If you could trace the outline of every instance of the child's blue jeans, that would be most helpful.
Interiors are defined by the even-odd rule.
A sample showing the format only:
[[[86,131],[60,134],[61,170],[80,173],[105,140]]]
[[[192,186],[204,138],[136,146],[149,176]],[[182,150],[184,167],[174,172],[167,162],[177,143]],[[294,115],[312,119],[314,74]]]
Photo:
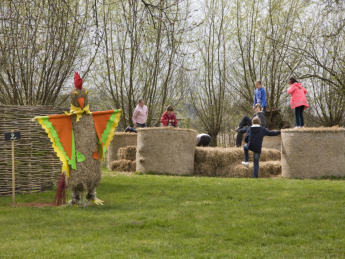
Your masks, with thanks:
[[[254,159],[253,174],[253,178],[258,178],[259,167],[259,163],[260,153],[258,153],[254,152]],[[249,155],[248,144],[245,144],[244,147],[244,160],[245,162],[249,162]]]

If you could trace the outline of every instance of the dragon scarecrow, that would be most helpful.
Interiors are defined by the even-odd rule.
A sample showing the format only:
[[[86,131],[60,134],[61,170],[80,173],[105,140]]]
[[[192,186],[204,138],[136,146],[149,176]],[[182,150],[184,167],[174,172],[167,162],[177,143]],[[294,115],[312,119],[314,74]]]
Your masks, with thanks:
[[[121,110],[112,110],[106,111],[90,112],[88,101],[88,93],[86,89],[82,87],[82,79],[77,72],[74,77],[75,88],[70,91],[69,98],[71,106],[70,111],[62,115],[53,115],[34,118],[42,127],[46,132],[52,143],[54,150],[62,163],[62,171],[54,203],[60,205],[65,203],[65,188],[67,187],[72,190],[72,199],[67,203],[73,205],[81,205],[81,192],[87,191],[86,197],[88,205],[92,202],[103,205],[103,201],[96,198],[96,189],[101,179],[101,162],[104,154],[112,140],[121,115]]]

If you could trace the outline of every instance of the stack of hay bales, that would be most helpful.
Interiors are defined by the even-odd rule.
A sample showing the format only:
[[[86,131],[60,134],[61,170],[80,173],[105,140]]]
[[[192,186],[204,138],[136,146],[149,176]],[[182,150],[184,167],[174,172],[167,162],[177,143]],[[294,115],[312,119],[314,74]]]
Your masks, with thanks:
[[[124,147],[119,149],[118,152],[118,160],[113,161],[111,164],[111,169],[112,171],[129,172],[134,172],[136,169],[136,146],[127,146],[129,147]]]
[[[248,167],[241,165],[244,157],[243,148],[219,148],[197,147],[195,153],[195,164],[194,175],[199,176],[241,177],[245,178],[248,177],[252,177],[253,163]],[[281,155],[280,151],[273,149],[267,149],[263,148],[260,158],[259,178],[265,178],[281,174],[281,162],[280,164]],[[250,161],[253,161],[253,152],[250,152]]]
[[[107,161],[108,161],[107,166],[109,170],[112,170],[112,162],[118,160],[118,150],[123,147],[132,146],[136,146],[137,144],[137,134],[135,133],[119,132],[115,132],[113,140],[110,144],[108,150],[107,154],[108,152]]]
[[[319,178],[333,176],[345,176],[345,129],[337,127],[327,128],[319,127],[321,128],[303,128],[282,130],[282,176],[289,178]]]
[[[144,173],[155,173],[181,175],[192,175],[194,171],[194,158],[196,143],[197,132],[195,130],[178,128],[164,127],[158,128],[144,128],[138,129],[138,139],[136,159],[137,163],[136,167],[136,171]]]
[[[127,146],[129,147],[124,147],[119,149],[118,154],[118,159],[121,160],[126,160],[135,161],[136,159],[136,155],[137,147],[135,146]]]

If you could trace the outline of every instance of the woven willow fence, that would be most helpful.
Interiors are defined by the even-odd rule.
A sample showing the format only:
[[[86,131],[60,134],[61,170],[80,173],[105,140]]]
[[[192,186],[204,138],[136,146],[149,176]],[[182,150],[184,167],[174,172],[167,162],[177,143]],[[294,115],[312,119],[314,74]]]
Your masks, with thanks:
[[[12,170],[11,141],[4,141],[4,133],[13,130],[21,132],[21,139],[14,142],[15,152],[15,157],[16,193],[20,193],[35,192],[50,189],[57,181],[61,172],[61,164],[54,151],[48,136],[38,123],[30,121],[33,117],[38,116],[56,114],[63,114],[66,108],[50,106],[36,106],[32,107],[18,106],[0,106],[0,196],[4,196],[11,195],[12,191]]]

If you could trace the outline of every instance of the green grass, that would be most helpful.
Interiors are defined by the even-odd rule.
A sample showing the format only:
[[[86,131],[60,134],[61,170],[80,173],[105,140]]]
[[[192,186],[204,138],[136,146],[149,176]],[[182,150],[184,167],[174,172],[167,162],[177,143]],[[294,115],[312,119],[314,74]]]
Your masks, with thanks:
[[[273,179],[238,179],[120,174],[106,172],[98,189],[98,197],[106,202],[104,206],[73,207],[10,207],[11,197],[0,198],[0,258],[329,258],[345,258],[345,189],[343,180],[295,180]],[[51,201],[55,195],[52,191],[46,193],[18,195],[17,202],[24,203],[46,200]]]

